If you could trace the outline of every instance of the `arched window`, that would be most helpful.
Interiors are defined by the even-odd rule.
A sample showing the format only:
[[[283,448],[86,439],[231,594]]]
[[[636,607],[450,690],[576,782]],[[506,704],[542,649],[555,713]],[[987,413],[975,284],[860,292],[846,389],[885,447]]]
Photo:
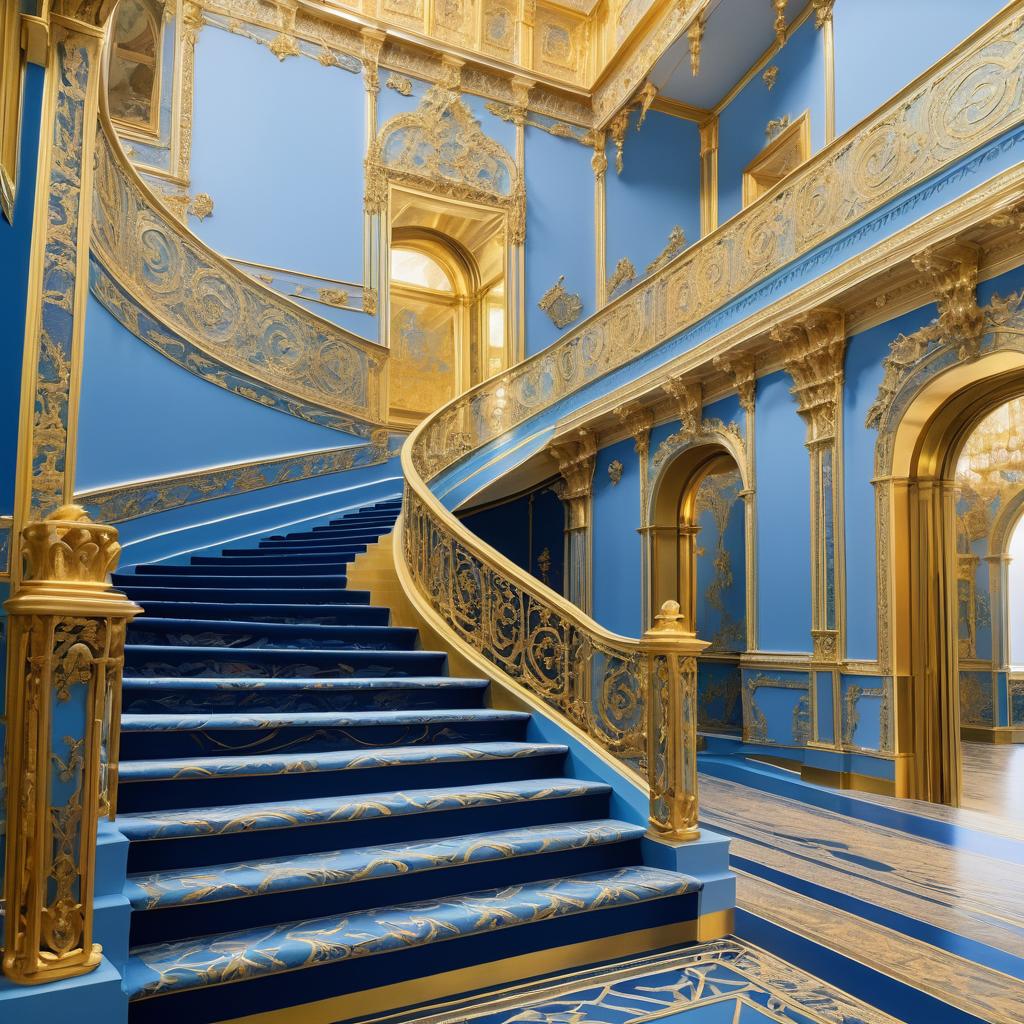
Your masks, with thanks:
[[[122,124],[156,135],[159,129],[160,66],[163,6],[153,0],[119,0],[115,16],[109,66],[109,108],[112,117]]]

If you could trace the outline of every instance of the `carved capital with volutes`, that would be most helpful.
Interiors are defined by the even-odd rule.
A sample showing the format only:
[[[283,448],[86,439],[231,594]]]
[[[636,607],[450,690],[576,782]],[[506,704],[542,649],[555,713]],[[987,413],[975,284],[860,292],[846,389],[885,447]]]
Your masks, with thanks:
[[[662,390],[676,403],[681,427],[685,433],[696,434],[700,432],[703,416],[703,385],[698,381],[689,381],[681,376],[668,378],[662,385]]]
[[[653,425],[653,413],[650,407],[635,402],[624,404],[615,408],[613,413],[628,431],[634,442],[634,448],[638,455],[644,455],[649,451],[650,437],[650,431]]]
[[[586,507],[592,494],[597,448],[597,435],[589,429],[579,429],[574,436],[552,444],[549,450],[557,463],[564,486],[560,495],[569,504],[570,528],[579,528],[587,525]]]
[[[748,413],[753,413],[755,405],[756,379],[756,360],[753,355],[738,354],[713,357],[713,366],[730,377],[737,390],[741,408]]]
[[[977,301],[977,288],[980,257],[980,248],[962,242],[948,245],[931,247],[912,257],[914,267],[931,281],[939,311],[938,327],[949,344],[957,346],[960,360],[976,358],[986,331],[985,315]]]

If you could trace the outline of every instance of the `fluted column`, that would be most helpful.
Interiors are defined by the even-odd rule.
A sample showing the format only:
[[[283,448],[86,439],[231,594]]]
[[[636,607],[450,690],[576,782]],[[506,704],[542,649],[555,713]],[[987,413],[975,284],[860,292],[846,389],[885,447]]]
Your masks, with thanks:
[[[579,430],[575,438],[552,445],[551,451],[558,464],[563,483],[561,495],[567,506],[566,545],[567,577],[566,596],[583,611],[589,615],[592,605],[591,536],[593,478],[596,462],[597,436],[589,430]]]
[[[844,589],[844,552],[842,462],[842,389],[846,337],[843,313],[821,307],[775,329],[774,338],[783,345],[784,367],[793,380],[792,392],[807,427],[806,445],[810,461],[811,524],[812,670],[812,719],[815,731],[812,742],[832,747],[841,745],[839,665],[845,654]],[[826,724],[818,718],[822,707],[819,686],[825,673],[831,677],[831,722]]]

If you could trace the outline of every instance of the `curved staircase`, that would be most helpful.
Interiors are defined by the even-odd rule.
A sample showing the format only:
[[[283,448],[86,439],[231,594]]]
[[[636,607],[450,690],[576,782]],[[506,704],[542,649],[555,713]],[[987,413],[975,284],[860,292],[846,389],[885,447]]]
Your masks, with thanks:
[[[642,863],[642,826],[611,817],[609,785],[566,775],[567,746],[537,740],[530,714],[489,707],[487,680],[448,677],[445,653],[419,650],[417,631],[389,625],[389,609],[371,606],[369,593],[346,589],[347,566],[392,527],[400,507],[395,501],[378,503],[310,531],[265,538],[256,547],[191,558],[191,565],[143,565],[113,578],[147,613],[130,626],[125,656],[117,826],[129,840],[127,893],[132,907],[130,956],[125,973],[133,1022],[297,1019],[287,1009],[305,1005],[301,1020],[330,1022],[676,942],[697,916],[698,880]]]

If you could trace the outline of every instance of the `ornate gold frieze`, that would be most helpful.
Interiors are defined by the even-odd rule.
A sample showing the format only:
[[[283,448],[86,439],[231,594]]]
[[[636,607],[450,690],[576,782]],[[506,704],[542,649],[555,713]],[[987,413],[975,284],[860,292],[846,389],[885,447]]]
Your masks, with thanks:
[[[680,252],[685,248],[687,241],[682,229],[677,225],[671,229],[665,248],[646,268],[646,273],[651,274],[655,273],[665,266]]]
[[[538,307],[546,313],[557,328],[564,328],[580,317],[583,306],[579,293],[568,293],[564,286],[564,275],[561,275],[554,285],[549,288],[537,303]]]
[[[386,429],[374,431],[371,442],[366,445],[354,445],[307,454],[253,462],[193,473],[182,474],[79,493],[74,498],[96,519],[110,523],[119,523],[139,517],[215,499],[382,463],[395,454]]]
[[[5,891],[6,910],[3,973],[14,982],[28,984],[58,980],[92,971],[100,964],[101,950],[92,940],[94,855],[99,814],[114,814],[124,636],[126,625],[140,610],[106,582],[120,555],[116,529],[92,523],[78,506],[61,506],[45,520],[32,522],[23,529],[21,549],[24,564],[19,589],[5,605],[9,623],[10,676],[8,682],[7,768],[9,789]]]
[[[128,295],[156,322],[188,341],[208,358],[196,362],[192,370],[217,364],[256,379],[293,401],[311,402],[363,424],[362,433],[383,420],[383,377],[387,351],[319,318],[254,281],[183,230],[163,212],[119,152],[107,130],[100,132],[97,156],[92,247],[94,256],[119,286],[105,291],[108,304],[123,307],[124,322],[138,328],[139,316],[126,305]],[[158,339],[137,328],[143,340],[152,345]]]

